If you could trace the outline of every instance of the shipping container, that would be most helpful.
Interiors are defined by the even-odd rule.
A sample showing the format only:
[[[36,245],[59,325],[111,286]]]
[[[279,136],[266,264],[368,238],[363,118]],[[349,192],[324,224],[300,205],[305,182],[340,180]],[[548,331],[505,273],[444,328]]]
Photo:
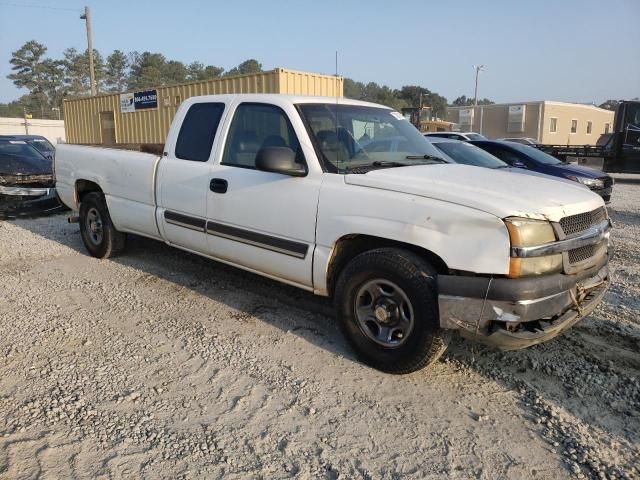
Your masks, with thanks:
[[[64,100],[64,123],[67,142],[75,144],[132,145],[164,143],[171,122],[180,103],[189,97],[213,94],[242,93],[273,93],[339,97],[343,96],[343,78],[332,76],[277,68],[270,71],[253,74],[216,78],[203,81],[151,88],[144,91],[106,94]]]

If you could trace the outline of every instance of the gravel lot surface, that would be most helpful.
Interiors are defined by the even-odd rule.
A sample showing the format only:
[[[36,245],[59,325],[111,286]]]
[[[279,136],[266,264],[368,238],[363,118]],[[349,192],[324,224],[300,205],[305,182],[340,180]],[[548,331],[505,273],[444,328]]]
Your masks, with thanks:
[[[65,215],[0,223],[0,478],[386,478],[480,479],[640,478],[640,183],[618,183],[610,209],[615,222],[613,237],[617,250],[614,282],[602,306],[562,337],[524,351],[499,353],[456,339],[434,368],[403,376],[384,375],[358,363],[341,338],[327,300],[145,239],[133,237],[125,254],[113,260],[97,260],[86,255],[77,226],[67,224]]]

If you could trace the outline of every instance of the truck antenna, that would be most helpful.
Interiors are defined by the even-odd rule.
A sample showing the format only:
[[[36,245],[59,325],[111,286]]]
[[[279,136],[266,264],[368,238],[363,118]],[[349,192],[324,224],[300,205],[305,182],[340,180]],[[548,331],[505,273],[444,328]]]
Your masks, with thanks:
[[[339,162],[340,164],[340,153],[338,131],[339,131],[338,124],[338,83],[339,85],[338,76],[338,52],[336,49],[335,56],[335,87],[334,85],[335,92],[335,119],[336,141],[336,158],[337,168],[340,172]]]

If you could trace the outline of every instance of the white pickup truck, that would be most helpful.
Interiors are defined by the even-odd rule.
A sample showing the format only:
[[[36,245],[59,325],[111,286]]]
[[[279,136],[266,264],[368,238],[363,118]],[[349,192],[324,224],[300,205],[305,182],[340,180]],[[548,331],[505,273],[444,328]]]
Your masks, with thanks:
[[[123,250],[127,233],[144,236],[323,295],[333,297],[340,325],[358,356],[366,363],[387,372],[407,373],[433,362],[445,350],[450,330],[459,330],[464,336],[504,349],[523,348],[554,337],[594,310],[608,287],[609,231],[612,226],[602,199],[591,191],[550,180],[466,165],[446,163],[416,129],[398,113],[380,105],[344,99],[244,94],[192,97],[178,108],[162,156],[105,148],[59,145],[55,161],[56,187],[62,202],[79,213],[81,236],[90,254],[103,259]],[[381,140],[394,137],[394,147]]]

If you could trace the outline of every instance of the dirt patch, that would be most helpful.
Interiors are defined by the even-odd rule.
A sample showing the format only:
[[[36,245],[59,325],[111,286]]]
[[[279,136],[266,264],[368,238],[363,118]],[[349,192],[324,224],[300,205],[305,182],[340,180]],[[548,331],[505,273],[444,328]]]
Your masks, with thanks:
[[[640,184],[617,184],[610,209],[615,222],[615,281],[601,308],[559,339],[524,351],[501,353],[479,348],[459,339],[433,368],[405,376],[384,375],[358,363],[339,335],[327,300],[144,239],[133,238],[125,255],[108,262],[86,256],[76,225],[67,225],[64,215],[0,223],[0,478],[436,478],[638,478],[640,432]]]

